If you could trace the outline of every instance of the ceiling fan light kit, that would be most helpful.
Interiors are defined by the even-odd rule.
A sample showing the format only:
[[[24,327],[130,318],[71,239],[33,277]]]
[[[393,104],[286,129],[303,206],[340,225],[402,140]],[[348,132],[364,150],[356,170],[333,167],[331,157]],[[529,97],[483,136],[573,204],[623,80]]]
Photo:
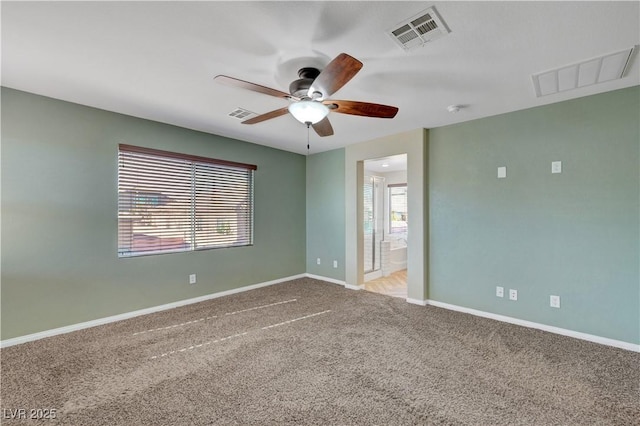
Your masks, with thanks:
[[[292,82],[289,87],[290,94],[281,91],[246,81],[223,75],[219,75],[213,78],[218,82],[227,85],[285,99],[291,102],[289,106],[256,116],[242,122],[242,124],[254,124],[290,113],[298,121],[309,126],[313,125],[314,131],[321,137],[331,136],[335,133],[327,116],[332,111],[337,113],[376,118],[394,118],[398,111],[397,107],[358,101],[342,100],[327,100],[330,96],[341,88],[359,72],[364,64],[346,53],[341,53],[335,58],[321,71],[315,68],[307,67],[298,70],[299,79]]]
[[[329,113],[329,108],[320,102],[307,99],[304,99],[298,102],[295,102],[289,105],[288,109],[295,119],[304,124],[310,123],[315,124],[324,119]]]

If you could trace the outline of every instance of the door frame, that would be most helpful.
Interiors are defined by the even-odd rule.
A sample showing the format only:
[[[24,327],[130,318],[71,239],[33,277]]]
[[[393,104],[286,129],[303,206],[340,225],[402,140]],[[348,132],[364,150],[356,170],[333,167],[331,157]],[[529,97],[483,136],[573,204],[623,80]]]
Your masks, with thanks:
[[[424,129],[417,129],[412,131],[347,146],[345,150],[345,222],[346,226],[345,239],[345,276],[346,287],[352,289],[361,289],[364,282],[363,220],[363,206],[364,160],[407,153],[407,185],[412,194],[408,201],[408,227],[412,230],[407,246],[407,278],[408,302],[424,305],[428,299],[428,222],[428,131]]]

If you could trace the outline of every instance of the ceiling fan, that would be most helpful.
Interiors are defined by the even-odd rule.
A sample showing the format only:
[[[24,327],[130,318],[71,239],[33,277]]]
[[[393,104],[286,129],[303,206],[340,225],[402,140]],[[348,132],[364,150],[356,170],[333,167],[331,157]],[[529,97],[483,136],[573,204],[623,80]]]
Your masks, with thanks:
[[[345,100],[328,100],[330,96],[342,87],[358,73],[364,64],[346,53],[341,53],[335,58],[321,71],[315,68],[301,68],[298,73],[299,79],[294,81],[290,85],[288,93],[246,81],[223,75],[219,75],[213,78],[220,83],[253,91],[285,99],[291,102],[289,106],[262,114],[242,122],[242,124],[254,124],[291,113],[300,122],[312,127],[319,136],[331,136],[334,132],[327,116],[330,111],[345,114],[378,118],[392,118],[399,112],[397,107],[365,102]]]

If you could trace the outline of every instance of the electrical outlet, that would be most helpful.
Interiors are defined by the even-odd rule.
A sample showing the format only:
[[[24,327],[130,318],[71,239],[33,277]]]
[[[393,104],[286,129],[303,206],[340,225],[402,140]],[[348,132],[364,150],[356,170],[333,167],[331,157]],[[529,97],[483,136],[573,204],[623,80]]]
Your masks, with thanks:
[[[507,170],[506,166],[502,166],[497,168],[497,177],[500,178],[506,178],[507,176]]]
[[[196,274],[190,274],[189,277],[189,283],[192,284],[196,284]]]
[[[560,161],[554,161],[552,162],[552,166],[551,168],[552,174],[557,174],[562,173],[562,162]]]
[[[496,289],[496,296],[502,298],[504,297],[504,288],[500,286],[497,286]]]
[[[339,261],[335,260],[333,262],[333,268],[338,268],[338,262]]]
[[[513,289],[509,289],[509,299],[513,301],[517,301],[518,297],[518,293],[517,290]]]
[[[319,258],[317,258],[317,265],[321,265],[321,259]]]
[[[556,308],[560,308],[560,296],[555,295],[551,295],[550,298],[550,307]]]

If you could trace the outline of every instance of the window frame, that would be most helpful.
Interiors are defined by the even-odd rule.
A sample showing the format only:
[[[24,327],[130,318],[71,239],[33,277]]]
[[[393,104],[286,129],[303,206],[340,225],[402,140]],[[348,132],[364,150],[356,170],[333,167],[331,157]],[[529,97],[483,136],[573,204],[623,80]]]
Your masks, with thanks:
[[[407,232],[408,226],[408,187],[407,183],[399,183],[395,184],[388,184],[387,187],[389,204],[388,207],[388,213],[389,217],[388,224],[389,234],[402,234]],[[393,211],[394,213],[392,202],[392,190],[397,188],[405,188],[405,203],[407,207],[407,211],[403,213],[407,216],[407,220],[403,221],[406,223],[405,227],[401,230],[394,230],[393,223]]]
[[[118,144],[117,175],[118,209],[117,252],[118,258],[132,258],[153,255],[199,251],[216,249],[254,246],[255,206],[255,177],[256,165],[155,149],[125,144]],[[123,232],[129,225],[133,228],[133,218],[130,225],[126,224],[125,209],[132,210],[131,202],[123,194],[128,190],[127,185],[130,181],[122,177],[121,170],[126,160],[126,155],[150,157],[140,162],[158,160],[158,167],[162,167],[162,160],[166,161],[166,165],[177,164],[183,173],[190,168],[190,176],[184,180],[178,193],[191,205],[188,213],[179,209],[176,215],[157,216],[149,215],[155,219],[162,217],[169,222],[173,221],[182,225],[181,232],[188,232],[188,236],[182,238],[183,247],[152,249],[134,249],[135,231]],[[225,178],[230,178],[233,187],[234,179],[241,183],[244,178],[243,172],[247,173],[246,189],[238,191],[240,198],[244,197],[249,209],[243,218],[235,223],[236,235],[243,240],[238,244],[224,244],[224,237],[221,241],[222,245],[215,245],[215,237],[211,237],[214,225],[210,222],[209,230],[202,230],[203,217],[214,218],[216,213],[198,214],[198,205],[202,209],[221,206],[224,202],[224,195],[216,201],[207,201],[203,204],[199,204],[198,198],[206,188],[219,186],[221,182],[229,188]],[[149,198],[157,197],[162,198],[163,185],[174,185],[170,180],[172,171],[163,176],[161,172],[152,172],[145,176],[141,169],[139,180],[162,177],[158,191],[149,191],[153,194]],[[209,242],[198,247],[198,240]],[[238,233],[241,224],[245,227],[242,233]],[[202,182],[202,175],[211,175]],[[223,174],[226,168],[230,169],[228,175]],[[205,194],[204,199],[215,199]],[[160,225],[153,225],[154,228],[161,229]],[[143,197],[148,196],[142,190]],[[176,160],[185,164],[175,163]],[[214,175],[220,175],[216,180]],[[148,237],[143,233],[143,238]],[[236,195],[231,189],[232,195]],[[160,235],[165,231],[159,231]]]

